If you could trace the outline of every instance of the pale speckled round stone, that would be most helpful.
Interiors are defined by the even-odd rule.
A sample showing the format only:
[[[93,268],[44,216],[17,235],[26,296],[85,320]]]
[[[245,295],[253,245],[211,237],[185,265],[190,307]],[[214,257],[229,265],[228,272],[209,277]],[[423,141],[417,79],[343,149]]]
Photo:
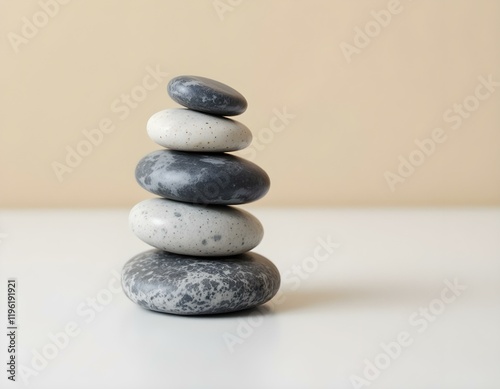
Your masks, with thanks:
[[[209,259],[179,255],[159,250],[151,250],[136,255],[125,264],[122,273],[122,287],[129,299],[143,307],[155,311],[184,315],[196,315],[226,313],[258,306],[270,300],[277,292],[280,286],[280,274],[275,265],[263,256],[251,252],[235,256]]]
[[[181,105],[190,109],[215,115],[226,116],[238,115],[244,112],[247,107],[247,101],[239,92],[225,84],[215,80],[198,76],[190,76],[186,75],[173,78],[168,84],[167,89],[168,93],[172,99]]]
[[[147,131],[150,138],[156,143],[164,147],[174,150],[198,152],[223,152],[240,150],[250,145],[252,138],[252,133],[244,124],[228,118],[210,115],[187,109],[167,109],[156,113],[150,117],[147,123]]]
[[[187,255],[206,256],[222,256],[240,254],[250,250],[257,246],[263,238],[263,228],[260,222],[252,215],[244,210],[228,206],[206,206],[184,203],[161,198],[156,198],[143,201],[133,207],[129,216],[129,221],[131,229],[138,238],[154,247],[174,253]]]

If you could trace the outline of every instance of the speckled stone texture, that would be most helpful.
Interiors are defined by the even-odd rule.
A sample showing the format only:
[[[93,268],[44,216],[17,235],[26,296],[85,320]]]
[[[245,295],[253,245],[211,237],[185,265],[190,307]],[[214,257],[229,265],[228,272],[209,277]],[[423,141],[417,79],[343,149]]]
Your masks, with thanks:
[[[222,204],[227,205],[249,203],[262,197],[269,191],[270,181],[265,171],[250,161],[232,155],[221,153],[193,153],[169,150],[159,150],[146,155],[137,165],[135,174],[137,182],[145,189],[150,192],[169,199],[191,203],[206,204]]]
[[[138,238],[154,247],[178,254],[202,256],[226,256],[240,254],[250,250],[259,244],[263,236],[263,228],[260,222],[252,215],[244,210],[229,206],[206,206],[184,203],[165,199],[156,198],[143,201],[134,206],[130,213],[129,220],[131,229]]]
[[[280,275],[274,264],[264,257],[255,253],[247,253],[236,256],[222,258],[206,259],[179,255],[159,250],[151,250],[136,255],[125,264],[122,273],[122,284],[125,294],[134,302],[145,308],[156,311],[182,315],[196,315],[226,313],[254,307],[265,303],[277,293],[280,285]]]
[[[197,152],[223,152],[240,150],[250,145],[252,138],[252,133],[244,124],[228,118],[211,115],[187,109],[167,109],[156,113],[150,117],[147,123],[147,131],[150,138],[156,143],[164,147],[175,150]]]
[[[232,88],[220,82],[203,77],[195,76],[179,76],[172,79],[167,86],[168,93],[172,99],[181,105],[190,109],[215,115],[228,116],[238,115],[244,112],[247,107],[247,101],[241,94]]]
[[[140,160],[135,171],[136,181],[146,190],[161,197],[142,201],[133,207],[129,216],[129,227],[140,240],[156,248],[137,255],[126,263],[122,272],[122,287],[129,299],[147,309],[178,315],[202,315],[232,312],[255,307],[269,301],[277,292],[280,285],[280,275],[275,265],[263,256],[249,251],[261,242],[264,232],[259,220],[246,211],[232,206],[252,202],[263,197],[270,189],[270,181],[266,172],[254,163],[226,152],[241,150],[249,146],[252,140],[252,132],[243,124],[226,117],[243,113],[247,107],[246,99],[233,88],[214,80],[193,76],[179,76],[169,82],[167,90],[172,99],[187,108],[165,109],[151,116],[147,124],[147,131],[150,138],[165,149],[152,152]]]

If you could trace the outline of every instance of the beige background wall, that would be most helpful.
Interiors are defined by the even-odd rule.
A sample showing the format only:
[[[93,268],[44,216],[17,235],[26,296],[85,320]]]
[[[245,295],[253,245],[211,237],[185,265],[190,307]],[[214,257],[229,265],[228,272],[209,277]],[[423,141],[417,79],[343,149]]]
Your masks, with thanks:
[[[245,95],[250,104],[247,112],[237,118],[252,128],[255,143],[250,152],[240,153],[268,170],[273,183],[270,193],[259,205],[500,205],[500,85],[481,87],[479,77],[500,81],[500,1],[481,0],[417,1],[304,1],[231,0],[175,1],[71,1],[56,8],[52,1],[0,1],[1,42],[0,137],[1,207],[61,206],[129,206],[149,195],[135,184],[133,173],[136,162],[146,153],[158,148],[145,134],[146,119],[160,109],[176,106],[164,90],[169,79],[180,74],[204,75],[228,83]],[[64,164],[68,151],[80,145],[88,154],[57,178],[53,162]],[[96,128],[101,121],[112,123],[114,130],[96,138],[92,150],[86,150],[82,131]],[[431,137],[435,127],[435,150],[429,157],[419,153],[415,141]],[[399,157],[410,158],[421,166],[398,175]],[[268,128],[283,109],[295,117],[287,119],[284,126]],[[161,68],[157,82],[147,77],[148,69]],[[128,109],[122,94],[133,94]],[[367,30],[373,36],[360,36],[358,28]],[[388,173],[394,185],[393,192],[387,181]]]

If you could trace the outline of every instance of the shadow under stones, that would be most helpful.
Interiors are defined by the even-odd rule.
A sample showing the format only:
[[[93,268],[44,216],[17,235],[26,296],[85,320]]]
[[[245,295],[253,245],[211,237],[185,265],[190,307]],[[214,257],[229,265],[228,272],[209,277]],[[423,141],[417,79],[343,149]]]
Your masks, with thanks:
[[[324,288],[312,289],[299,289],[295,291],[282,291],[283,295],[276,302],[270,301],[273,307],[272,311],[277,314],[283,312],[321,308],[333,309],[347,304],[351,306],[364,306],[369,305],[373,307],[401,306],[416,307],[438,296],[443,287],[443,283],[428,283],[424,282],[417,284],[407,284],[399,282],[383,282],[379,281],[363,285],[347,286],[329,286]]]
[[[162,312],[150,310],[146,308],[140,306],[143,310],[148,311],[152,314],[165,315],[172,317],[183,318],[188,318],[193,320],[206,318],[209,319],[222,319],[243,318],[251,316],[261,315],[265,316],[272,315],[275,311],[269,306],[265,304],[260,306],[237,311],[233,312],[214,314],[190,315],[185,315],[173,314]]]

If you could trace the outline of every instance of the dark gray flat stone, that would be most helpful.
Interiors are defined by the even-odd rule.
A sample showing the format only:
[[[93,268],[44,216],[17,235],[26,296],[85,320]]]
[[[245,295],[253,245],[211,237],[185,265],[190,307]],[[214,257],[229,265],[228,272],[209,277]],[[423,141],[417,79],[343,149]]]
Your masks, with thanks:
[[[139,161],[135,173],[136,180],[143,188],[154,194],[173,200],[202,204],[220,204],[225,205],[249,203],[262,197],[269,191],[270,181],[265,171],[253,163],[237,156],[221,153],[197,153],[167,150],[158,150],[149,154]]]
[[[182,105],[190,109],[215,115],[226,116],[232,116],[241,114],[247,109],[247,101],[241,94],[232,88],[220,82],[203,77],[195,76],[179,76],[172,79],[167,86],[168,93],[173,100]]]
[[[280,284],[280,274],[273,263],[261,255],[251,252],[236,256],[210,259],[178,255],[159,250],[151,250],[136,255],[125,264],[122,273],[122,284],[125,294],[134,302],[145,308],[155,311],[184,315],[198,315],[224,313],[255,307],[269,301],[278,291]]]

